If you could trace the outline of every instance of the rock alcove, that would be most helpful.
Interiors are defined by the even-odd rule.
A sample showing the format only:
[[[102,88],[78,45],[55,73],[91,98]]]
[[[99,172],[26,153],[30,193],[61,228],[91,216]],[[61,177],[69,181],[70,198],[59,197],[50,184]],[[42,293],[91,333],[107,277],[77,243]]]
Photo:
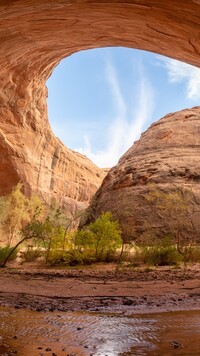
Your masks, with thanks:
[[[46,81],[54,68],[62,59],[80,50],[108,46],[123,46],[147,50],[161,54],[199,66],[200,62],[200,46],[199,42],[200,30],[200,10],[199,1],[179,0],[170,1],[166,0],[113,0],[109,1],[77,0],[10,0],[1,2],[0,10],[0,138],[1,163],[0,168],[0,194],[10,192],[11,187],[19,181],[23,182],[27,195],[31,192],[38,193],[48,201],[55,197],[59,203],[75,207],[78,201],[81,204],[87,203],[99,185],[103,177],[103,172],[84,157],[64,147],[52,132],[48,122],[46,99],[47,94]]]

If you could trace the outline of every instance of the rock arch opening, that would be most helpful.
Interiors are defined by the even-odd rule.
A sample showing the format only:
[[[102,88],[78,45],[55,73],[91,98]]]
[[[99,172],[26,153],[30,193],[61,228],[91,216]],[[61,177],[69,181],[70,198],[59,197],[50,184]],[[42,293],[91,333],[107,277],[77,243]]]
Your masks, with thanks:
[[[55,69],[47,82],[48,92],[48,111],[49,121],[54,132],[66,146],[87,156],[99,167],[112,168],[120,158],[152,123],[171,112],[175,112],[189,107],[199,105],[200,96],[199,92],[200,86],[200,69],[191,65],[149,52],[123,47],[105,47],[91,50],[82,51],[64,59]]]
[[[4,113],[1,117],[2,140],[9,132],[10,138],[9,144],[12,148],[12,154],[2,149],[2,156],[7,156],[11,171],[19,172],[28,188],[35,192],[39,192],[46,199],[56,196],[60,202],[72,203],[79,201],[84,202],[89,199],[98,185],[101,172],[93,166],[81,156],[77,156],[66,150],[60,142],[54,137],[48,122],[46,103],[46,82],[54,67],[64,58],[80,50],[109,46],[122,46],[147,50],[200,66],[199,29],[199,13],[200,9],[198,1],[182,0],[176,0],[172,2],[155,0],[129,0],[125,2],[118,0],[107,1],[77,0],[51,0],[47,2],[43,0],[13,0],[0,2],[0,39],[1,43],[0,56],[0,105]],[[12,126],[9,122],[8,116],[12,118]],[[88,173],[87,180],[83,177]],[[28,172],[24,178],[24,171]],[[70,162],[75,162],[73,167]]]

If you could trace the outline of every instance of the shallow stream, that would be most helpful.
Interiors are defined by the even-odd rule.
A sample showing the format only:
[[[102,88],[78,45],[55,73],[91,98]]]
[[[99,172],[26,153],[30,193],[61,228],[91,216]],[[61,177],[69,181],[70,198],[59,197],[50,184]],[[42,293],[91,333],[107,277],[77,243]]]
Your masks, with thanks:
[[[189,355],[191,356],[200,355],[200,311],[194,311],[153,314],[128,317],[121,315],[86,312],[39,312],[21,309],[17,309],[5,307],[0,307],[0,355],[39,356],[60,356],[64,355],[77,356],[116,356],[120,355],[127,356],[138,355],[136,356],[155,355],[159,356],[178,355]]]

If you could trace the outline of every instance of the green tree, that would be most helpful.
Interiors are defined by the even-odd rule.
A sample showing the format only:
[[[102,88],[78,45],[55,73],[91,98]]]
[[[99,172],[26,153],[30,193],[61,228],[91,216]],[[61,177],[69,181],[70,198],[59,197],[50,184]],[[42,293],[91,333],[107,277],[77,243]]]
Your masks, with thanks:
[[[81,209],[77,210],[72,214],[54,205],[49,208],[48,215],[49,220],[55,228],[56,227],[57,227],[57,231],[59,238],[59,240],[57,236],[56,243],[57,247],[59,243],[59,249],[65,250],[72,248],[73,232],[77,230],[78,225],[81,218],[85,213],[85,210]]]
[[[109,259],[116,251],[116,250],[122,246],[121,231],[118,221],[113,220],[110,212],[106,212],[101,214],[96,220],[88,225],[82,229],[76,234],[75,241],[75,246],[80,249],[90,252],[94,256],[96,261],[104,261]]]
[[[40,220],[39,221],[39,217],[41,213],[41,209],[38,207],[36,207],[34,216],[33,216],[32,220],[20,229],[20,238],[18,242],[11,248],[9,248],[9,252],[1,264],[0,267],[4,267],[20,245],[29,240],[36,239],[43,239],[45,234],[46,234],[46,227],[44,223]]]
[[[45,253],[46,263],[51,257],[51,255],[56,253],[61,255],[64,251],[74,249],[74,234],[70,231],[75,228],[82,212],[76,212],[73,217],[55,205],[48,208],[35,196],[25,197],[22,192],[22,185],[18,184],[8,196],[0,198],[0,207],[2,208],[0,214],[0,224],[2,236],[6,236],[2,242],[7,246],[13,246],[6,250],[8,254],[2,264],[4,266],[17,249],[23,244],[26,246],[26,241],[31,241],[32,247],[36,248],[39,251],[45,249]]]
[[[44,228],[46,232],[43,237],[34,242],[45,248],[45,254],[46,262],[48,262],[55,256],[59,256],[64,255],[66,251],[73,250],[74,246],[74,230],[77,224],[83,211],[76,211],[73,216],[59,207],[51,206],[48,211],[48,213],[44,221]]]
[[[58,224],[58,220],[55,224],[55,220],[59,213],[56,209],[54,217],[51,213],[51,216],[47,215],[46,217],[42,216],[40,207],[36,207],[34,215],[30,221],[22,226],[20,230],[20,237],[17,243],[11,249],[9,253],[6,257],[1,266],[4,267],[12,255],[16,250],[21,245],[31,240],[34,246],[38,248],[45,248],[45,258],[47,263],[52,249],[61,250],[61,246],[59,237],[63,238],[64,230],[63,226]]]
[[[7,245],[10,246],[15,243],[20,238],[21,230],[22,226],[29,222],[33,217],[35,213],[36,208],[40,206],[41,210],[43,206],[41,201],[37,196],[26,197],[22,192],[22,184],[20,183],[15,187],[13,188],[12,192],[8,195],[4,197],[0,197],[0,227],[2,239],[1,243],[2,242]]]

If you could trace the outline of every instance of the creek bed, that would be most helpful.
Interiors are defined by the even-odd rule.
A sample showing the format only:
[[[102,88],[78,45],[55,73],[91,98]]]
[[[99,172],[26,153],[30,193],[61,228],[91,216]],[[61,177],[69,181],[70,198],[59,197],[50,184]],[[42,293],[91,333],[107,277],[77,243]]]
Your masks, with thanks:
[[[0,355],[37,356],[68,356],[66,355],[75,356],[130,356],[135,355],[139,356],[152,355],[162,356],[175,355],[200,355],[200,311],[189,311],[126,316],[109,313],[79,312],[39,312],[26,309],[18,309],[7,307],[0,307]]]

